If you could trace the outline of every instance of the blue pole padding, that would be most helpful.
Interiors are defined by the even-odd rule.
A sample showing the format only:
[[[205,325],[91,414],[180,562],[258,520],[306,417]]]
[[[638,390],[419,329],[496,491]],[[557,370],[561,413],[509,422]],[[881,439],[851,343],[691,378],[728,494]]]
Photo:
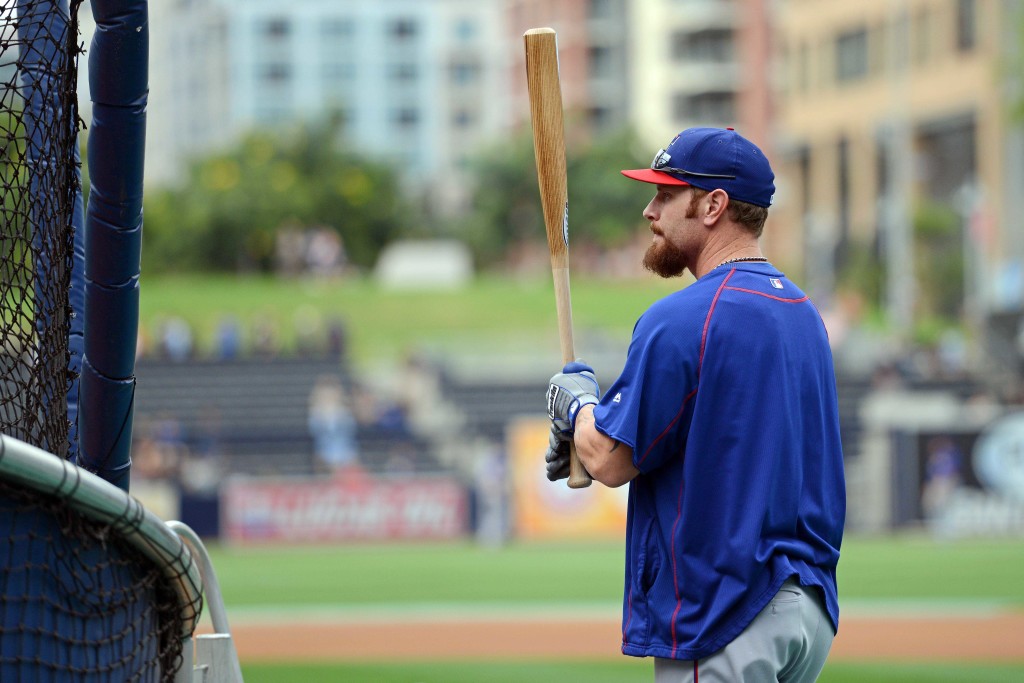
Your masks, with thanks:
[[[135,377],[119,380],[106,378],[91,365],[87,355],[83,362],[80,394],[81,414],[85,414],[88,406],[105,406],[111,417],[116,416],[119,421],[109,420],[103,430],[80,430],[80,452],[84,454],[91,453],[126,454],[130,452],[131,430],[134,408]],[[131,463],[129,459],[117,460],[111,458],[87,468],[99,477],[128,492]]]
[[[78,460],[78,411],[80,378],[84,351],[85,268],[84,210],[80,176],[80,172],[75,168],[79,181],[72,218],[72,225],[74,232],[74,248],[69,303],[72,313],[70,322],[68,367],[71,380],[67,398],[69,429],[69,437],[68,460],[76,464]],[[75,161],[80,160],[77,146],[75,152]]]
[[[123,285],[111,289],[95,282],[86,289],[85,307],[88,312],[90,328],[104,330],[104,335],[86,335],[84,344],[85,356],[91,366],[108,378],[118,380],[131,378],[134,372],[135,362],[134,353],[110,353],[111,342],[116,341],[118,346],[129,341],[135,342],[137,338],[139,299],[138,277]],[[94,359],[99,359],[103,364],[102,368],[97,367]]]
[[[90,188],[85,235],[85,349],[80,387],[79,423],[80,465],[127,491],[129,487],[131,441],[135,386],[134,367],[138,328],[146,110],[148,98],[148,6],[146,0],[93,0],[92,7],[96,28],[89,53],[89,79],[93,110],[88,149]]]

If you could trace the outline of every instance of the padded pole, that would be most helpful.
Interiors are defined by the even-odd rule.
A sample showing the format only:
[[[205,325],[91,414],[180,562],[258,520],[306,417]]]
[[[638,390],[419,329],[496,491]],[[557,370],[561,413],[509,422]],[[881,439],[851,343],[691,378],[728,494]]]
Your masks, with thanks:
[[[96,30],[89,52],[89,79],[93,110],[87,154],[90,182],[85,231],[85,331],[79,407],[79,465],[124,490],[128,491],[131,462],[130,455],[135,389],[135,357],[138,329],[146,108],[148,97],[148,8],[146,0],[92,0]]]

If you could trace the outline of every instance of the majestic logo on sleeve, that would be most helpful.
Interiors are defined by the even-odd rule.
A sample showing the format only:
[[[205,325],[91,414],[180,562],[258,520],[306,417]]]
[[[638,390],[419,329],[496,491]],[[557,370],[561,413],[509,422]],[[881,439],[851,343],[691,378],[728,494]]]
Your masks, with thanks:
[[[769,281],[772,287],[776,289],[783,289],[783,285],[782,281],[778,278],[770,278]]]

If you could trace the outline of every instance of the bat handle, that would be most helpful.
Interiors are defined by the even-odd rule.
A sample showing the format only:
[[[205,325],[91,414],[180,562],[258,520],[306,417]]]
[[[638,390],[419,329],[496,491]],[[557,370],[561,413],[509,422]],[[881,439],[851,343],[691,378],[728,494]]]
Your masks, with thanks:
[[[577,454],[575,444],[570,442],[570,467],[568,481],[568,487],[572,489],[577,489],[589,487],[592,483],[592,479],[584,467]]]

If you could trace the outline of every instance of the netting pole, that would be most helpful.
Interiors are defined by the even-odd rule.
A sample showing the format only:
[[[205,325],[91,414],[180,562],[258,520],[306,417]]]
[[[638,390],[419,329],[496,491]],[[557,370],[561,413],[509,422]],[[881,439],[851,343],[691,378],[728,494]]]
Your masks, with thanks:
[[[146,0],[92,0],[96,30],[89,52],[89,79],[93,110],[87,154],[90,182],[85,234],[85,347],[80,384],[79,425],[79,464],[126,491],[129,487],[131,439],[135,388],[135,357],[138,329],[146,107],[148,98],[148,6]]]

